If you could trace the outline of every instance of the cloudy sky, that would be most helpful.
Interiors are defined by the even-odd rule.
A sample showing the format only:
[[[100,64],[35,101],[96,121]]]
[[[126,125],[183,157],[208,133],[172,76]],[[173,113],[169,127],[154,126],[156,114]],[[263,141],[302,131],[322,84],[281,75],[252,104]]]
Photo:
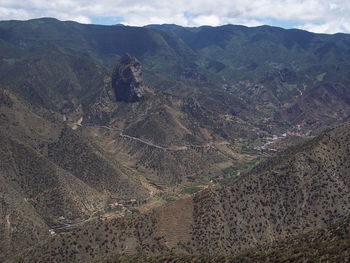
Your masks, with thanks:
[[[53,17],[63,20],[72,20],[84,23],[106,24],[106,25],[119,23],[138,26],[150,24],[158,24],[169,23],[187,26],[234,24],[240,24],[248,26],[256,26],[265,24],[289,28],[298,28],[321,33],[334,33],[339,32],[350,33],[350,0],[215,0],[176,0],[172,1],[164,0],[0,0],[0,20],[8,20],[13,19],[24,20],[41,17]]]

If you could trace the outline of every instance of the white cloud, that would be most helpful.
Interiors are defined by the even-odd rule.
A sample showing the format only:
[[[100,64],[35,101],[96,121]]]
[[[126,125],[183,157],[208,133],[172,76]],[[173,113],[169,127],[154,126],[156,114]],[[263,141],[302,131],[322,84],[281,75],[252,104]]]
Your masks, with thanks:
[[[70,20],[76,21],[80,23],[87,24],[91,23],[91,19],[85,16],[77,16],[75,17],[74,17]]]
[[[338,19],[340,20],[335,20],[323,23],[318,23],[320,24],[314,23],[308,23],[299,27],[301,29],[318,33],[329,33],[329,34],[341,32],[350,32],[350,21],[346,21],[343,19]]]
[[[272,20],[280,21],[284,24],[292,24],[307,30],[330,33],[339,32],[350,32],[350,0],[228,0],[180,0],[176,1],[158,0],[98,0],[25,0],[21,1],[15,0],[0,0],[0,19],[25,19],[48,16],[52,16],[62,20],[73,20],[84,23],[90,23],[94,17],[122,17],[127,25],[138,25],[172,23],[187,26],[210,25],[214,26],[229,23],[243,24],[250,26],[265,24]]]
[[[199,15],[201,16],[194,17],[192,20],[192,21],[196,26],[205,25],[217,26],[221,24],[222,24],[222,22],[220,18],[218,16],[214,15]]]
[[[87,16],[71,13],[60,12],[55,10],[30,10],[23,8],[17,8],[19,9],[14,8],[2,7],[0,5],[0,20],[26,20],[39,17],[54,17],[61,20],[69,20],[76,21],[80,23],[91,23],[91,19]]]
[[[28,19],[32,18],[31,14],[26,10],[24,9],[20,9],[1,7],[0,5],[0,19],[4,20],[17,19]]]

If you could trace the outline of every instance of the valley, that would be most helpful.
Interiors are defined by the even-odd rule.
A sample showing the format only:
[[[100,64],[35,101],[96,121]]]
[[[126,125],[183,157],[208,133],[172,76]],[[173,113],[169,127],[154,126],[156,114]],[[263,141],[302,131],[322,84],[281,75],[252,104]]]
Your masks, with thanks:
[[[300,251],[300,262],[313,257],[310,246],[325,246],[325,259],[336,260],[329,249],[335,245],[346,246],[350,205],[349,165],[350,137],[350,77],[350,36],[346,34],[317,34],[295,29],[287,30],[270,26],[248,27],[233,25],[191,28],[169,25],[154,25],[139,27],[117,25],[103,26],[65,22],[50,18],[22,21],[0,21],[0,237],[0,262],[251,262],[282,262],[293,259],[295,250]],[[347,256],[346,251],[339,254],[341,260]]]

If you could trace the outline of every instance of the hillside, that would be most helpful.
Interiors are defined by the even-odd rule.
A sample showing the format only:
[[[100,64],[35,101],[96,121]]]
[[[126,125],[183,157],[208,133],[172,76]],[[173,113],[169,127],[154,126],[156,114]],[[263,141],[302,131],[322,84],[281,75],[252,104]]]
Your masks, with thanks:
[[[236,255],[176,255],[172,254],[155,256],[136,255],[132,256],[112,255],[99,258],[91,261],[101,263],[105,262],[112,263],[139,263],[165,263],[169,262],[178,263],[197,262],[206,263],[214,262],[237,263],[252,262],[261,263],[269,262],[273,263],[282,262],[317,262],[321,260],[332,263],[341,262],[346,262],[349,258],[349,217],[333,224],[329,227],[315,230],[294,237],[281,242],[276,242],[260,247],[251,249]]]
[[[162,253],[227,254],[238,253],[248,248],[287,238],[319,227],[325,227],[349,213],[349,124],[339,124],[349,121],[350,106],[349,87],[350,36],[346,34],[327,35],[265,26],[251,28],[233,25],[210,27],[189,28],[172,25],[152,25],[144,27],[87,25],[44,18],[25,21],[0,21],[0,182],[0,235],[6,237],[0,240],[0,261],[11,262],[51,261],[60,262],[82,261],[106,254]]]
[[[145,77],[152,87],[158,90],[165,90],[175,95],[206,98],[207,88],[211,89],[212,103],[217,104],[219,93],[230,94],[245,102],[251,103],[257,112],[254,118],[236,111],[228,113],[253,120],[257,123],[264,118],[272,118],[273,114],[287,109],[294,105],[304,107],[308,105],[304,95],[307,91],[314,92],[325,83],[348,86],[349,82],[348,76],[350,51],[348,44],[350,40],[347,34],[323,35],[294,29],[288,30],[265,26],[250,28],[232,25],[213,27],[188,28],[169,25],[157,25],[145,27],[84,25],[73,22],[64,22],[47,18],[27,21],[4,21],[0,23],[1,49],[1,71],[7,76],[2,78],[3,84],[14,89],[22,95],[29,93],[22,90],[31,87],[31,92],[38,102],[49,104],[45,107],[55,107],[59,110],[70,110],[79,106],[82,97],[88,99],[89,95],[95,96],[97,91],[102,85],[106,68],[110,70],[114,67],[118,58],[126,53],[138,58],[145,68]],[[38,71],[50,74],[46,77],[37,77]],[[295,116],[283,124],[295,124]],[[329,114],[325,116],[333,119],[332,124],[340,120]],[[48,94],[56,100],[51,105],[47,98]],[[318,108],[322,108],[326,102],[319,100]],[[334,90],[334,96],[339,96],[338,90]],[[302,118],[297,124],[307,121]],[[347,102],[345,108],[350,108]],[[311,127],[307,124],[305,130]]]
[[[136,217],[119,219],[104,219],[78,227],[67,233],[60,234],[50,240],[48,244],[25,253],[21,260],[28,262],[34,259],[53,262],[72,261],[83,261],[95,256],[107,253],[145,254],[174,253],[207,254],[229,254],[241,252],[248,248],[287,238],[317,228],[326,226],[348,215],[350,207],[349,202],[348,157],[346,153],[350,151],[350,124],[344,124],[328,131],[302,145],[290,149],[278,156],[260,164],[249,173],[236,180],[231,186],[216,190],[212,189],[204,190],[187,199],[179,200]]]
[[[213,27],[188,28],[170,25],[156,25],[144,27],[83,25],[73,22],[62,22],[54,19],[46,18],[27,21],[1,21],[0,26],[0,69],[0,84],[31,102],[60,113],[72,113],[84,108],[88,112],[95,98],[100,96],[105,85],[110,85],[112,72],[119,58],[126,52],[135,57],[143,64],[145,83],[154,89],[166,92],[183,100],[194,100],[198,106],[206,108],[214,118],[219,114],[231,119],[237,117],[255,127],[274,134],[294,129],[299,124],[303,134],[320,130],[325,127],[346,121],[350,101],[342,99],[342,94],[348,90],[349,83],[349,36],[345,34],[327,35],[310,33],[302,30],[287,30],[266,26],[251,28],[232,25]],[[124,120],[131,116],[120,116]],[[324,89],[331,86],[340,88]],[[321,113],[313,113],[314,109]],[[342,107],[332,107],[337,104]]]
[[[147,192],[140,182],[138,178],[87,141],[57,119],[59,116],[42,109],[29,105],[6,90],[0,88],[1,118],[0,134],[1,146],[1,170],[0,177],[2,182],[1,197],[1,226],[0,230],[2,234],[1,257],[6,256],[49,238],[49,228],[74,222],[89,218],[93,213],[104,210],[110,196],[125,199],[136,198],[144,198]],[[98,179],[95,174],[99,174]]]
[[[211,110],[216,111],[222,96],[231,96],[235,98],[230,104],[245,105],[239,109],[224,112],[230,116],[236,116],[252,122],[256,125],[266,119],[270,120],[269,127],[275,131],[281,128],[291,128],[295,125],[301,125],[305,132],[315,129],[306,115],[311,108],[307,98],[310,93],[321,94],[318,90],[327,85],[344,86],[346,91],[349,84],[348,78],[350,50],[348,45],[350,38],[345,34],[328,35],[311,33],[300,30],[288,30],[265,26],[250,28],[232,25],[213,27],[188,28],[169,25],[157,25],[145,27],[84,25],[73,22],[63,22],[53,19],[46,18],[27,21],[4,21],[0,23],[1,76],[1,84],[17,92],[18,95],[25,96],[31,101],[61,112],[70,112],[76,110],[80,104],[89,108],[92,98],[98,95],[119,58],[126,53],[136,57],[144,67],[145,80],[153,89],[166,91],[177,96],[196,98],[201,105],[209,106]],[[343,121],[343,112],[339,109],[335,109],[335,116],[328,112],[316,120],[323,126]],[[337,101],[343,92],[338,89],[327,90]],[[329,107],[322,97],[315,102],[318,108]],[[274,120],[274,116],[286,111],[293,112],[282,118]],[[345,113],[349,108],[349,102],[344,101]],[[296,113],[300,106],[306,114]],[[247,114],[247,106],[251,112]]]

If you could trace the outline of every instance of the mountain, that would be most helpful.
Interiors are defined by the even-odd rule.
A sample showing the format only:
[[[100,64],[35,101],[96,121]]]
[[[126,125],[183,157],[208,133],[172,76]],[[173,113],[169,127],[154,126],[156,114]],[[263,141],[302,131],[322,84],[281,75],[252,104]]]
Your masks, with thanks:
[[[349,44],[350,38],[347,34],[324,35],[294,29],[288,30],[265,26],[250,28],[232,25],[213,27],[186,28],[168,25],[156,25],[145,27],[84,25],[73,22],[62,22],[54,19],[46,18],[27,21],[4,21],[0,23],[2,85],[13,89],[22,96],[31,96],[30,100],[60,111],[72,111],[84,102],[89,104],[88,99],[96,95],[106,77],[115,66],[117,59],[126,53],[136,57],[143,66],[145,79],[149,86],[159,90],[165,90],[175,95],[192,97],[195,93],[201,98],[206,97],[207,88],[216,93],[231,94],[249,104],[255,109],[254,116],[230,112],[257,122],[289,109],[292,105],[306,104],[305,100],[301,98],[310,90],[315,90],[327,83],[342,85],[346,88],[349,84],[348,71],[349,67],[348,60],[350,56]],[[293,120],[288,119],[282,126],[293,127]],[[213,102],[220,104],[217,95],[212,94]],[[309,121],[302,119],[299,124]],[[305,130],[313,128],[305,125]],[[339,121],[335,119],[331,123]]]
[[[173,253],[208,254],[227,254],[241,252],[251,247],[285,239],[297,234],[309,231],[315,228],[324,227],[349,215],[350,205],[349,181],[347,177],[349,173],[348,159],[350,148],[350,124],[348,123],[327,131],[300,146],[288,149],[280,155],[261,163],[229,186],[222,189],[212,189],[204,190],[186,199],[182,199],[132,218],[103,219],[80,226],[63,235],[58,235],[47,243],[23,254],[21,260],[28,262],[33,259],[52,262],[69,261],[84,261],[97,255],[122,253],[131,254],[141,253],[148,254]]]
[[[295,103],[284,110],[276,114],[275,119],[282,122],[289,122],[295,125],[299,125],[303,128],[315,130],[324,128],[326,126],[330,126],[337,120],[347,121],[349,117],[348,106],[350,103],[349,93],[347,89],[344,85],[338,83],[326,82],[307,90]]]
[[[41,259],[62,261],[83,260],[108,252],[117,253],[236,253],[250,247],[285,238],[314,228],[328,225],[348,213],[347,155],[348,149],[348,124],[323,132],[327,128],[349,120],[349,34],[326,35],[265,26],[252,28],[232,25],[213,27],[188,28],[172,25],[154,25],[143,27],[86,25],[46,18],[26,21],[0,21],[0,138],[2,145],[0,152],[1,179],[0,232],[1,236],[0,261],[10,261],[25,257],[27,261]]]
[[[5,78],[14,87],[25,88],[21,95],[17,89],[1,88],[1,140],[3,146],[1,150],[1,179],[3,183],[1,231],[5,237],[0,251],[2,260],[34,244],[45,242],[52,236],[52,230],[95,219],[100,214],[111,212],[116,201],[125,204],[121,216],[132,212],[133,203],[147,202],[151,193],[159,193],[158,187],[164,190],[169,186],[188,180],[192,182],[198,179],[197,175],[201,170],[206,173],[203,178],[211,171],[221,173],[220,168],[212,164],[225,163],[234,158],[226,141],[218,141],[222,136],[215,136],[209,145],[206,141],[206,136],[210,136],[210,132],[201,130],[195,116],[191,117],[183,108],[182,101],[178,98],[171,95],[159,94],[159,96],[149,94],[147,98],[135,104],[116,101],[115,91],[109,77],[99,84],[92,82],[75,82],[77,94],[58,87],[56,79],[64,78],[68,81],[81,78],[81,68],[74,67],[77,57],[65,57],[63,53],[59,53],[58,68],[54,75],[51,66],[41,67],[41,59],[30,66],[25,66],[20,73],[32,77],[29,88],[19,81],[28,81],[17,77],[12,80]],[[80,96],[82,87],[84,83],[91,85],[91,92]],[[87,68],[93,71],[100,67],[92,63]],[[43,61],[49,62],[51,58],[41,53]],[[178,120],[182,113],[188,115],[185,120]],[[222,152],[212,149],[217,143]],[[62,51],[48,49],[49,54]],[[189,117],[195,120],[189,127]],[[215,126],[209,127],[214,136]],[[134,121],[122,125],[129,118]],[[63,67],[59,64],[63,61],[68,62]],[[185,105],[195,105],[193,100]],[[94,71],[87,75],[94,78]],[[198,135],[190,137],[198,129]],[[154,130],[158,131],[158,135],[154,134]]]

